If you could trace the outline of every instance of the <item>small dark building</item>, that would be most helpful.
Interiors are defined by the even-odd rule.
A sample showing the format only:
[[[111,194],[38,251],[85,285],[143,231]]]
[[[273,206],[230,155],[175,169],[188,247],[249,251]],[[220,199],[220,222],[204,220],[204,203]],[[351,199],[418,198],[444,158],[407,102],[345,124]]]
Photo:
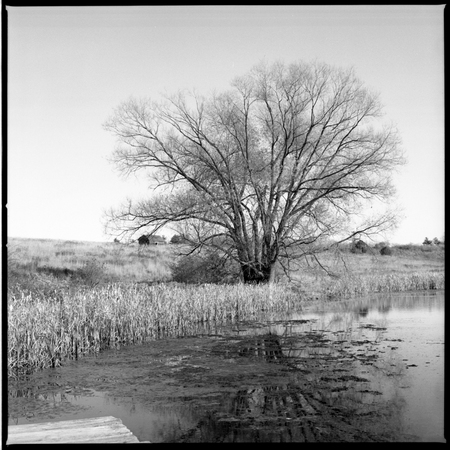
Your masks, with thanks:
[[[149,245],[150,241],[148,235],[143,235],[139,237],[138,240],[139,245]]]
[[[368,250],[368,246],[365,242],[361,240],[356,240],[358,241],[353,242],[351,248],[351,252],[354,253],[366,253]]]
[[[149,237],[149,243],[155,245],[162,245],[166,244],[166,241],[164,237],[163,236],[155,235],[154,235]]]

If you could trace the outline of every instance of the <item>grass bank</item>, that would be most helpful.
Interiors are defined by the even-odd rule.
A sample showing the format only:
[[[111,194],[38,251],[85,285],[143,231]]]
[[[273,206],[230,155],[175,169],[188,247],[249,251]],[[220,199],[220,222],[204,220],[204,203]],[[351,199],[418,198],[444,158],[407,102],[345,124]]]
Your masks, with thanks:
[[[392,246],[392,256],[383,256],[376,249],[370,248],[366,254],[354,254],[345,248],[339,251],[328,252],[320,256],[320,264],[313,259],[303,261],[298,268],[291,272],[291,280],[294,285],[299,286],[301,292],[310,297],[317,298],[342,298],[363,295],[373,292],[395,292],[415,290],[444,289],[445,281],[445,246],[411,245]]]
[[[337,279],[334,283],[326,282],[319,295],[329,298],[348,298],[365,295],[371,293],[412,291],[444,289],[445,285],[445,277],[443,272],[435,271],[423,272],[380,274],[369,274],[357,276],[348,276]]]

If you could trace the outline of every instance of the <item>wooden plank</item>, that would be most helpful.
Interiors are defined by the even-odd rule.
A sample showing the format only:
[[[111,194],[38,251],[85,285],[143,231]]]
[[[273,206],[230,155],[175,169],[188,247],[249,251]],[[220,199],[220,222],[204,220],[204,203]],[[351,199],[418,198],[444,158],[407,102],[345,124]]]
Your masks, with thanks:
[[[21,426],[32,432],[34,431],[60,429],[61,430],[78,428],[83,429],[86,427],[93,428],[105,426],[110,426],[113,428],[117,428],[124,427],[120,419],[118,419],[112,416],[101,417],[93,418],[51,422],[20,425],[13,425],[14,429],[20,429]]]
[[[8,439],[7,444],[58,443],[99,443],[103,442],[108,443],[139,443],[139,441],[122,422],[121,419],[109,416],[95,418],[31,424],[21,425],[13,425],[8,427]]]

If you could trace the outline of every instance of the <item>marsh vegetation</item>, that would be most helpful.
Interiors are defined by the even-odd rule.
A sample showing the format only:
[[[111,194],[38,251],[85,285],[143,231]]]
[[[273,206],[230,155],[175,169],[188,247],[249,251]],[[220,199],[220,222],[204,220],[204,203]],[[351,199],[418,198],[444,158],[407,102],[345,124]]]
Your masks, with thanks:
[[[164,336],[196,334],[198,324],[212,323],[217,324],[249,319],[262,312],[298,310],[318,298],[330,300],[373,292],[387,292],[444,288],[444,246],[411,246],[395,247],[391,256],[382,256],[376,251],[354,255],[349,249],[324,255],[327,270],[311,261],[307,261],[287,278],[282,278],[271,286],[245,285],[234,279],[232,284],[214,284],[198,285],[202,280],[202,273],[212,273],[209,267],[202,267],[194,283],[174,283],[171,274],[181,266],[186,274],[195,270],[183,256],[179,256],[179,246],[169,245],[140,247],[136,245],[47,240],[17,239],[11,238],[8,243],[8,366],[11,373],[58,366],[65,360],[123,345],[141,343]]]

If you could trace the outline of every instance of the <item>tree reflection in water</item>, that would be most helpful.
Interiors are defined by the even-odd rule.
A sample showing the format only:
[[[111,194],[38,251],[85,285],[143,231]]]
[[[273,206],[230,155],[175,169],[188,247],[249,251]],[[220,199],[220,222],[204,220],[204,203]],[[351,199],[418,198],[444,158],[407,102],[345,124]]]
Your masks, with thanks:
[[[380,391],[373,390],[371,380],[360,375],[363,366],[360,359],[347,350],[329,351],[333,346],[331,339],[326,339],[323,333],[308,333],[303,336],[302,343],[309,348],[307,356],[302,348],[294,349],[291,341],[270,334],[242,341],[239,356],[264,358],[268,362],[282,364],[290,382],[274,385],[260,384],[238,390],[234,396],[224,401],[220,408],[207,414],[196,426],[180,438],[179,442],[314,442],[389,441],[401,439],[400,411],[403,405],[400,395],[391,395],[386,399]],[[381,371],[379,375],[383,377],[383,383],[390,383],[393,390],[399,390],[394,377],[385,375],[393,373],[389,365],[386,372]],[[320,370],[300,371],[299,364],[303,358],[308,358],[308,368]],[[327,343],[327,351],[313,351],[310,347],[311,341],[321,350],[320,344]],[[347,362],[344,367],[341,362],[347,355]],[[376,372],[377,368],[370,367]]]

